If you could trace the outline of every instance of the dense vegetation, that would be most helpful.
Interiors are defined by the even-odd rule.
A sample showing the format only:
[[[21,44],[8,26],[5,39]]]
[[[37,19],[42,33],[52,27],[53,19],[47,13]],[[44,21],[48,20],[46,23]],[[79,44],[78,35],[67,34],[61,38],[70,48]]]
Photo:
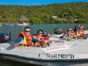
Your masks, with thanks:
[[[61,4],[56,3],[47,5],[42,5],[28,6],[14,5],[0,5],[0,22],[15,22],[19,21],[20,16],[22,16],[22,15],[28,18],[29,22],[32,23],[88,23],[88,3],[82,2],[75,2],[77,3],[71,2],[73,3],[59,3]],[[57,16],[57,18],[52,18],[52,16]]]

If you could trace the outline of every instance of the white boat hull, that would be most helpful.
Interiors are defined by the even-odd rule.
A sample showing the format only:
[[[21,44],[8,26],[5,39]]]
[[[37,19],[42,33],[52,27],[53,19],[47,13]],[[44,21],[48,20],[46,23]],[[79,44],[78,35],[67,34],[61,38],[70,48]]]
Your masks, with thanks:
[[[88,66],[88,59],[84,59],[83,61],[83,59],[71,61],[70,59],[69,61],[63,60],[54,60],[50,61],[38,60],[34,59],[36,60],[26,58],[18,57],[14,56],[16,57],[12,56],[7,56],[3,55],[3,57],[2,55],[3,59],[6,59],[19,62],[30,64],[40,65],[47,66]]]

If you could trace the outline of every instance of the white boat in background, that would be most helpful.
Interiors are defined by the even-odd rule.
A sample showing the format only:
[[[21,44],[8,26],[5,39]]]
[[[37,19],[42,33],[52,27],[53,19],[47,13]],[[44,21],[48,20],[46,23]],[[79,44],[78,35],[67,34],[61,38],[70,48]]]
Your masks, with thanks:
[[[12,50],[11,45],[13,42],[8,43],[4,43],[0,44],[0,58],[3,59],[7,59],[20,62],[30,64],[42,65],[47,66],[88,66],[88,38],[86,39],[75,39],[65,40],[61,40],[63,39],[59,37],[63,35],[64,34],[60,34],[56,35],[51,35],[50,40],[61,41],[45,48],[31,47],[17,47],[13,49]],[[86,31],[83,32],[88,33],[87,29]]]
[[[26,26],[30,24],[28,23],[22,22],[24,23],[18,23],[18,26]]]

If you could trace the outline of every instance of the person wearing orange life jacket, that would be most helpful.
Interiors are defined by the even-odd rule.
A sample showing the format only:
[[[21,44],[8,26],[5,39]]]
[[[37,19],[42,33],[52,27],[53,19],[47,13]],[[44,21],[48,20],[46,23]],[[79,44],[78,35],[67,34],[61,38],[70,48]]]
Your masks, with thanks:
[[[42,41],[38,43],[40,44],[38,45],[42,46],[43,44],[44,42],[45,44],[45,38],[46,38],[47,41],[49,39],[45,37],[44,38],[43,35],[43,31],[42,30],[38,30],[37,33],[37,39]],[[47,42],[46,41],[46,43],[47,43]]]
[[[43,44],[43,47],[46,47],[52,44],[53,42],[54,41],[49,41],[50,35],[48,32],[48,38],[41,36],[43,35],[43,31],[42,30],[38,30],[37,33],[37,39],[39,40],[43,40],[40,42],[39,43],[41,47]]]
[[[22,35],[24,42],[25,43],[18,45],[21,46],[30,46],[31,44],[31,37],[30,33],[27,37],[22,31],[17,37],[18,38]]]
[[[42,30],[38,30],[37,32],[37,36],[38,40],[49,40],[50,36],[49,32],[48,34],[48,38],[44,37],[43,36],[43,31]]]
[[[38,36],[35,34],[32,35],[32,39],[37,39],[38,41],[37,42],[33,41],[32,40],[32,45],[35,47],[40,47],[40,45],[42,45],[44,40],[48,40],[48,38],[42,36],[42,33],[39,34],[38,32]],[[39,41],[40,41],[40,42],[39,43]]]
[[[74,35],[72,33],[72,29],[70,28],[68,28],[67,32],[66,30],[62,38],[63,40],[72,39]]]
[[[39,46],[39,42],[38,41],[36,42],[37,41],[32,41],[32,45],[35,47],[38,47]],[[32,39],[37,39],[38,40],[37,36],[38,35],[34,34],[32,35]]]
[[[20,35],[18,35],[16,40],[12,45],[11,47],[14,48],[17,46],[23,46],[30,47],[32,42],[31,43],[32,39],[30,33],[30,28],[29,27],[25,27],[24,30],[25,31],[18,34]],[[38,40],[37,39],[37,41],[38,41]]]

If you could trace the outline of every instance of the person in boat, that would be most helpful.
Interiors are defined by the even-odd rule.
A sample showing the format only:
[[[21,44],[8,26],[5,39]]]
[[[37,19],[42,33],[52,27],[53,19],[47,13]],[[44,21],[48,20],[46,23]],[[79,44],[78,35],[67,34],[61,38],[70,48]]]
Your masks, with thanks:
[[[38,40],[49,40],[50,36],[49,32],[48,34],[48,39],[46,36],[45,38],[42,30],[38,30],[37,32],[37,36]]]
[[[64,32],[64,34],[62,38],[63,40],[72,39],[75,37],[76,38],[76,36],[74,34],[73,30],[70,28],[68,28],[67,31]]]
[[[79,25],[75,33],[76,36],[77,34],[77,38],[80,39],[87,38],[86,35],[88,35],[84,33],[83,30],[83,25]]]
[[[50,41],[49,38],[50,38],[50,34],[48,32],[48,39],[47,37],[43,37],[43,31],[42,30],[38,30],[37,33],[37,38],[38,40],[42,40],[43,41],[39,43],[40,46],[45,47],[52,45],[54,42],[55,41]]]
[[[38,40],[36,39],[31,38],[30,32],[30,28],[29,27],[25,27],[24,30],[24,32],[19,33],[15,41],[11,46],[13,48],[15,48],[17,46],[21,46],[32,47],[32,41],[38,42]]]
[[[37,41],[33,40],[35,41],[32,40],[32,45],[35,47],[39,47],[39,45],[38,41]],[[32,39],[36,39],[38,40],[37,37],[36,33],[35,35],[34,33],[32,36]]]

